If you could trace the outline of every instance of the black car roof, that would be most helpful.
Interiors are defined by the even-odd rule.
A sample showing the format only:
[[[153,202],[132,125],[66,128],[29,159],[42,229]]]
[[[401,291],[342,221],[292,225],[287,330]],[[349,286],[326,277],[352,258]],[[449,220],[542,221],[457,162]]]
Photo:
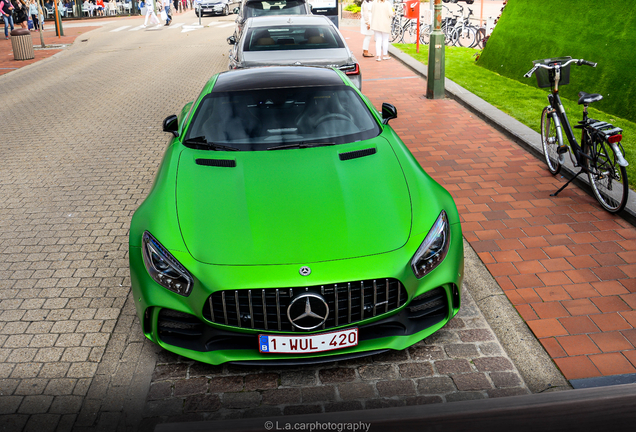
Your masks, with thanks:
[[[341,77],[334,70],[320,67],[300,66],[277,66],[275,67],[266,67],[239,69],[220,73],[214,86],[212,92],[236,91],[288,87],[304,87],[338,85],[345,85]]]

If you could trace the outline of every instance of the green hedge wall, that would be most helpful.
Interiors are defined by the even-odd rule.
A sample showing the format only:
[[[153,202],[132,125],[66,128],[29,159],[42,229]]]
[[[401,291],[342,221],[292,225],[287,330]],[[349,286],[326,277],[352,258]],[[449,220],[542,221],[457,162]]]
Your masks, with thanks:
[[[479,65],[515,80],[536,86],[536,78],[526,79],[522,75],[532,68],[532,60],[565,56],[580,58],[599,63],[596,68],[571,65],[570,84],[559,88],[562,96],[576,101],[578,92],[601,93],[604,97],[603,101],[595,103],[594,107],[602,111],[636,122],[636,8],[633,0],[509,0],[506,7],[478,61]]]

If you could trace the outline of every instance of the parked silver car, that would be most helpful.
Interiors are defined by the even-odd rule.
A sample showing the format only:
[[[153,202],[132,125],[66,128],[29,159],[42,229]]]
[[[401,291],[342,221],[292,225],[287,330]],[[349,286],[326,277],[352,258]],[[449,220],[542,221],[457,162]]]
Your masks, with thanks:
[[[227,16],[240,4],[240,0],[196,0],[195,3],[195,12],[197,16],[203,16],[207,14],[212,15],[223,15]]]
[[[361,88],[361,72],[356,59],[347,45],[342,35],[330,19],[324,16],[267,16],[250,18],[246,21],[239,40],[229,37],[228,42],[233,45],[229,55],[229,68],[234,69],[261,66],[278,65],[301,65],[318,66],[338,68],[346,74],[356,87]]]

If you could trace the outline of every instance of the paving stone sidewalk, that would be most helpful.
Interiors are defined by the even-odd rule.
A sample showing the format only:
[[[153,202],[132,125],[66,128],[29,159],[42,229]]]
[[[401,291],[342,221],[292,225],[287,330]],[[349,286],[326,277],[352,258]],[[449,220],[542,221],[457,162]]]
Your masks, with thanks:
[[[215,43],[209,41],[214,29],[205,34],[154,31],[120,35],[101,28],[89,34],[55,58],[49,58],[0,76],[0,116],[3,120],[3,143],[0,149],[0,297],[0,426],[1,430],[52,431],[115,429],[116,424],[134,429],[135,400],[144,401],[154,364],[153,347],[143,340],[129,295],[128,229],[132,213],[148,193],[167,140],[161,129],[161,120],[195,97],[214,70],[225,70],[226,34],[219,30]],[[190,66],[186,81],[180,65],[172,59],[175,52]],[[163,85],[175,78],[175,85]]]
[[[0,97],[15,103],[1,109],[11,141],[0,148],[0,314],[0,423],[8,430],[135,430],[140,421],[149,430],[158,422],[286,414],[454,401],[459,399],[505,396],[529,391],[468,293],[460,315],[436,335],[405,351],[348,362],[295,369],[204,366],[170,354],[142,339],[129,294],[127,231],[131,214],[148,192],[166,142],[159,122],[195,96],[212,73],[226,69],[226,34],[208,29],[176,36],[165,32],[142,32],[132,35],[92,32],[85,42],[55,59],[0,77]],[[594,200],[573,187],[556,200],[544,197],[560,181],[549,176],[540,162],[452,100],[430,101],[425,98],[425,81],[394,60],[379,62],[362,59],[363,90],[378,108],[384,100],[395,103],[400,115],[392,124],[428,172],[454,194],[461,211],[465,236],[568,378],[616,374],[633,370],[633,287],[635,231],[627,223],[596,208]],[[342,28],[352,47],[362,46],[358,30]],[[186,80],[172,56],[176,52],[189,69]],[[73,92],[65,84],[72,78]]]
[[[233,365],[212,366],[192,361],[164,351],[159,352],[142,424],[142,430],[152,431],[156,424],[163,422],[180,422],[258,417],[270,418],[287,415],[344,411],[439,403],[519,395],[530,393],[518,371],[504,350],[468,291],[465,292],[460,313],[439,332],[403,351],[393,351],[369,357],[341,362],[297,367],[253,367]]]

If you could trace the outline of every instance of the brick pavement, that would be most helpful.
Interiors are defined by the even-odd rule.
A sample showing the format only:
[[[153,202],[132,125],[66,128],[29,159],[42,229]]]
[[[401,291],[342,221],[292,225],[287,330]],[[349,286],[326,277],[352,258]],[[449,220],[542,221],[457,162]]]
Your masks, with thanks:
[[[212,366],[189,360],[165,351],[159,351],[143,416],[142,430],[150,431],[158,423],[261,417],[271,418],[284,415],[320,413],[440,403],[528,394],[528,389],[516,368],[490,328],[469,292],[465,289],[461,311],[444,328],[428,338],[403,351],[393,351],[369,357],[341,362],[297,367],[265,367],[228,365]]]
[[[143,339],[132,304],[128,266],[128,229],[131,215],[149,191],[166,142],[160,121],[196,96],[213,71],[225,69],[226,34],[219,30],[218,43],[209,40],[214,29],[198,32],[156,31],[119,34],[100,28],[57,56],[0,76],[0,115],[3,119],[0,174],[0,416],[2,430],[50,431],[115,429],[114,425],[135,425],[135,401],[144,399],[154,365],[154,346]],[[176,54],[189,65],[187,75],[173,58]],[[202,57],[202,48],[210,55]]]
[[[55,24],[51,21],[46,21],[42,34],[42,38],[46,47],[42,49],[42,43],[40,37],[40,33],[35,31],[31,33],[34,49],[34,59],[18,61],[14,59],[11,40],[4,39],[4,33],[0,39],[0,75],[8,73],[12,71],[50,57],[60,52],[67,46],[73,43],[76,38],[81,35],[92,30],[97,26],[106,21],[121,20],[131,19],[128,17],[110,17],[103,19],[65,20],[62,24],[64,32],[64,36],[56,36],[55,31]],[[1,25],[2,29],[5,27]]]
[[[537,159],[452,100],[430,101],[425,99],[425,80],[413,77],[414,73],[396,61],[379,62],[361,57],[363,76],[384,79],[381,86],[363,84],[363,89],[377,105],[382,101],[391,101],[398,107],[399,117],[392,124],[426,171],[453,194],[461,215],[464,235],[539,340],[569,380],[636,373],[636,229],[620,217],[611,215],[601,209],[594,199],[572,184],[556,198],[548,196],[562,185],[563,179],[550,175],[543,162]],[[361,36],[352,28],[342,28],[350,46],[361,47]]]

